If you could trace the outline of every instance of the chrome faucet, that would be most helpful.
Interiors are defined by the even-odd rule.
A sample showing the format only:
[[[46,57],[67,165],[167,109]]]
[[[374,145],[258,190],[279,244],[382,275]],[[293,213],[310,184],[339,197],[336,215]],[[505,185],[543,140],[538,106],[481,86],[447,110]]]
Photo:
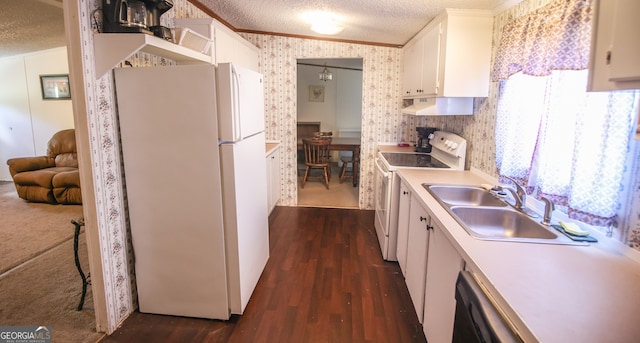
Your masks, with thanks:
[[[515,202],[514,207],[518,210],[523,210],[525,206],[526,202],[526,193],[524,189],[513,179],[509,177],[505,176],[504,177],[509,180],[516,186],[516,190],[513,189],[508,187],[504,188],[505,190],[509,190],[512,194],[515,200]]]
[[[541,224],[546,225],[550,225],[551,221],[552,212],[554,211],[555,207],[553,202],[549,199],[545,197],[541,197],[540,199],[545,203],[544,214],[543,221],[542,219]]]
[[[518,210],[522,210],[524,205],[521,198],[516,190],[510,187],[503,187],[503,190],[509,191],[512,195],[515,201],[515,202],[512,206]]]

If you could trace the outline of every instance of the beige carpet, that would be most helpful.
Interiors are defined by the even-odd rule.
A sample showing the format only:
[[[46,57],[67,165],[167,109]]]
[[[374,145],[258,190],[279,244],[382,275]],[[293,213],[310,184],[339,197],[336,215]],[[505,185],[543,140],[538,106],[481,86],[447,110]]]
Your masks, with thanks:
[[[95,330],[95,321],[91,290],[89,286],[82,311],[75,311],[81,297],[82,283],[74,262],[73,245],[72,238],[4,275],[0,279],[0,298],[2,302],[0,309],[0,323],[4,326],[50,326],[52,335],[52,342],[95,342],[103,335]],[[84,234],[80,234],[79,254],[83,271],[88,272],[88,259]]]
[[[55,205],[28,203],[18,198],[12,182],[0,182],[0,270],[0,326],[51,326],[53,342],[95,342],[103,335],[96,332],[91,286],[89,286],[82,311],[75,311],[81,297],[82,282],[75,265],[73,246],[74,225],[70,221],[82,217],[82,205]],[[79,240],[79,255],[83,271],[88,275],[89,269],[85,237],[82,233]]]
[[[0,214],[1,218],[0,231],[0,275],[10,269],[52,248],[73,237],[74,227],[70,220],[82,217],[82,205],[56,205],[36,203],[30,203],[18,198],[14,185],[10,182],[0,182]]]
[[[340,168],[333,166],[332,171],[332,177],[330,181],[328,190],[323,182],[318,180],[308,180],[303,189],[302,186],[302,176],[298,176],[298,206],[305,207],[344,208],[359,208],[358,195],[358,187],[353,187],[352,183],[352,179],[348,178],[341,185],[339,182],[339,176]],[[298,166],[299,175],[304,175],[304,164]],[[314,175],[318,175],[319,170],[314,170]]]

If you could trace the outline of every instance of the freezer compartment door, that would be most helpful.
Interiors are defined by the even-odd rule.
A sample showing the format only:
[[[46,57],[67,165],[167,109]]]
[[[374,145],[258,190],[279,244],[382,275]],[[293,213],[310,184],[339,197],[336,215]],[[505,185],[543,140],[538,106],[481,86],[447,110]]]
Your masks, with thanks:
[[[233,144],[220,144],[222,173],[225,235],[227,251],[227,263],[229,290],[229,301],[231,312],[235,314],[242,314],[269,258],[268,210],[267,199],[267,185],[265,147],[265,137],[263,132]]]
[[[264,117],[264,101],[263,76],[255,71],[239,67],[229,63],[220,63],[217,68],[218,87],[217,88],[218,106],[219,140],[226,142],[236,142],[247,138],[265,130]]]

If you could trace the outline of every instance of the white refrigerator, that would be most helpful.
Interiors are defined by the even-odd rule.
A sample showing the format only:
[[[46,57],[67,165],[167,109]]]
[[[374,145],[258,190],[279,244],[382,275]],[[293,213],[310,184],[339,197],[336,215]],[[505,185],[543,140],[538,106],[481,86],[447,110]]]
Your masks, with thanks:
[[[139,308],[141,312],[227,320],[233,314],[242,314],[269,258],[269,247],[264,124],[264,99],[262,75],[253,71],[221,63],[217,68],[211,65],[194,65],[116,69],[115,74],[118,112],[123,154],[125,183],[132,239]]]

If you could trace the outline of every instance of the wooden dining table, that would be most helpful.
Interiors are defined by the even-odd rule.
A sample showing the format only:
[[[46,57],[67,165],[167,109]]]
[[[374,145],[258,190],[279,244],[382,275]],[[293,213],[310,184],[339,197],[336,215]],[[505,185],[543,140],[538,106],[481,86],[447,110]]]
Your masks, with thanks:
[[[359,137],[332,137],[330,147],[329,145],[329,150],[334,151],[351,151],[353,155],[353,187],[357,187],[359,179],[359,172],[360,150],[361,145]],[[297,146],[298,151],[303,150],[303,146],[302,139],[298,139]]]

